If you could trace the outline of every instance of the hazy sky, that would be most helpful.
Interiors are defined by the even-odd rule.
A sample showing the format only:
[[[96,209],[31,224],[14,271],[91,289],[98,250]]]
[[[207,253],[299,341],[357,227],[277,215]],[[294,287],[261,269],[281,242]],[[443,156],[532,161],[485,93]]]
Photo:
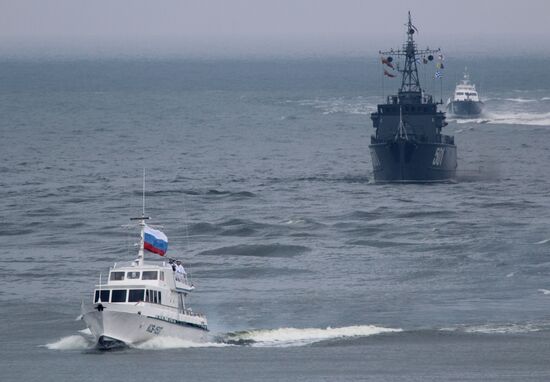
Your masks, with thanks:
[[[491,48],[498,50],[534,50],[539,47],[545,54],[550,54],[550,0],[499,1],[495,0],[387,0],[224,0],[0,0],[0,55],[23,54],[121,54],[236,55],[249,54],[270,55],[301,54],[305,55],[334,54],[374,54],[378,50],[397,46],[402,42],[407,11],[411,10],[414,22],[419,29],[418,41],[421,46],[429,45],[475,53]]]

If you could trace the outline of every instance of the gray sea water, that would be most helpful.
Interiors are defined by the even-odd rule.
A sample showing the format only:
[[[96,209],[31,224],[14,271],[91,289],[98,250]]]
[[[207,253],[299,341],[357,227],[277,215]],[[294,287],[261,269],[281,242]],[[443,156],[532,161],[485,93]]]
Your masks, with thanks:
[[[459,178],[455,184],[421,185],[374,185],[368,145],[373,131],[369,116],[384,95],[398,87],[398,81],[382,80],[377,59],[346,58],[287,60],[3,60],[0,64],[0,235],[3,245],[0,261],[0,368],[2,381],[127,380],[273,381],[372,380],[442,381],[447,380],[540,381],[550,380],[550,168],[550,79],[547,75],[547,59],[534,57],[447,57],[443,90],[431,78],[432,68],[421,73],[421,79],[437,98],[447,99],[466,64],[486,103],[486,115],[476,120],[449,120],[448,133],[454,135],[458,146]],[[170,254],[184,259],[197,287],[190,305],[208,316],[213,341],[204,347],[166,338],[121,351],[103,353],[93,350],[78,318],[81,299],[90,299],[93,286],[114,262],[134,259],[136,232],[121,227],[141,211],[141,169],[147,172],[146,211],[170,238]]]

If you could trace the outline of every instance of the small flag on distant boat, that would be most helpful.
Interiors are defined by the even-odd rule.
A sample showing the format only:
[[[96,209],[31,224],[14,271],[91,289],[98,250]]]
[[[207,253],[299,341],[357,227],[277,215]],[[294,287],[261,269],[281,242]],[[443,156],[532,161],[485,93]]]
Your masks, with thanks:
[[[384,70],[384,75],[388,77],[393,78],[395,77],[395,75],[391,73],[386,70]]]
[[[440,69],[444,69],[444,66],[442,62],[440,62],[436,64],[436,68]]]
[[[168,240],[166,235],[162,232],[154,229],[148,226],[144,226],[144,249],[157,254],[164,257],[168,247]]]
[[[435,78],[439,78],[438,79],[442,78],[443,74],[440,70],[439,70],[435,72]]]

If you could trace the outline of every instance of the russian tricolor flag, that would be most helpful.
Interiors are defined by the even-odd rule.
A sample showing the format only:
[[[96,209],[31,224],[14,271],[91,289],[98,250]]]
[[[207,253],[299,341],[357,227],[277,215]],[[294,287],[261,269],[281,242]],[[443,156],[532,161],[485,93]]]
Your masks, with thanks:
[[[144,226],[144,249],[149,251],[161,255],[159,256],[164,256],[167,250],[168,246],[168,240],[166,235],[162,232],[149,227],[150,226]]]

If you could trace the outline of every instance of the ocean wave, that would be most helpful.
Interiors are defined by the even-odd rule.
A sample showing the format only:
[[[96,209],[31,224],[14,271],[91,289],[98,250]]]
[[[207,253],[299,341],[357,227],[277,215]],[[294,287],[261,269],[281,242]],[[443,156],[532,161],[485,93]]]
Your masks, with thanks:
[[[538,245],[550,243],[550,237],[549,239],[545,239],[534,243],[534,244]]]
[[[439,329],[442,331],[450,331],[468,333],[493,334],[517,334],[535,332],[539,331],[544,330],[543,326],[532,323],[524,323],[520,324],[516,323],[511,323],[509,324],[484,324],[480,325],[464,326],[445,328]]]
[[[360,325],[356,326],[340,327],[336,328],[328,327],[324,329],[318,328],[285,328],[243,331],[227,334],[223,341],[230,344],[241,345],[246,345],[258,347],[280,347],[303,346],[322,341],[346,338],[371,336],[385,333],[402,332],[402,329],[387,328],[370,325]]]
[[[240,256],[277,257],[291,257],[299,255],[311,250],[307,247],[296,245],[270,244],[266,245],[258,244],[254,245],[241,245],[222,247],[217,249],[204,251],[199,254],[199,256],[208,255],[212,255],[216,256],[219,255],[223,256],[227,255]]]
[[[519,125],[542,126],[550,126],[550,113],[530,113],[526,112],[508,113],[502,113],[494,112],[492,113],[486,113],[479,118],[465,119],[448,119],[459,124],[475,123],[478,124],[510,124]]]
[[[225,267],[221,269],[215,267],[211,267],[207,270],[196,271],[193,273],[203,279],[230,279],[243,280],[251,278],[256,279],[261,279],[284,276],[299,275],[303,275],[308,273],[312,273],[311,271],[304,269],[273,267],[245,266],[247,267],[241,267],[229,268]]]
[[[189,226],[189,234],[192,235],[214,234],[226,236],[251,236],[259,230],[268,228],[271,226],[266,224],[244,219],[230,219],[216,224],[205,222],[194,223]]]
[[[368,115],[376,110],[376,103],[368,101],[360,96],[359,98],[353,99],[338,98],[324,99],[303,100],[297,102],[301,106],[307,106],[322,111],[323,114],[334,114],[338,113],[351,114]]]
[[[528,103],[535,102],[539,101],[537,99],[533,99],[517,98],[506,98],[503,100],[511,102],[524,103]]]
[[[545,295],[549,295],[550,294],[550,290],[544,289],[538,289],[538,291]]]
[[[161,197],[173,195],[191,195],[195,196],[199,195],[210,196],[223,196],[248,198],[257,196],[253,192],[247,191],[233,191],[225,190],[209,189],[205,190],[187,189],[166,189],[164,190],[148,191],[148,197]],[[136,192],[132,192],[133,195],[141,195],[141,192],[134,191]]]
[[[501,102],[506,101],[504,102],[523,103],[530,103],[537,102],[540,100],[538,99],[529,98],[517,97],[509,97],[505,98],[499,97],[489,97],[481,100],[486,103],[493,102]]]
[[[325,182],[344,183],[348,183],[352,184],[357,183],[369,183],[372,181],[364,175],[347,175],[341,176],[321,175],[316,176],[300,177],[292,179],[292,181],[307,182]]]
[[[241,197],[248,198],[257,196],[252,192],[246,191],[239,191],[235,192],[223,190],[210,189],[209,191],[208,189],[207,195],[215,195],[226,196]]]

